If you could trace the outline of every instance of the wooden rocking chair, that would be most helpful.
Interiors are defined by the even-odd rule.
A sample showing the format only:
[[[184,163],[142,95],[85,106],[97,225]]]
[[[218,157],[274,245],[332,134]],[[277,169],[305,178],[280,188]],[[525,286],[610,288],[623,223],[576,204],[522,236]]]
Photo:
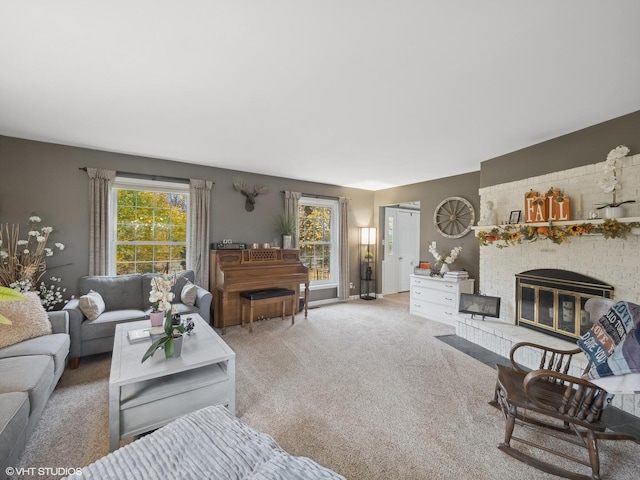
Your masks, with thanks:
[[[571,350],[561,350],[525,342],[514,345],[510,352],[511,366],[498,365],[498,374],[493,405],[501,409],[506,419],[506,425],[504,442],[497,445],[499,449],[524,463],[551,474],[575,480],[600,479],[600,465],[597,440],[601,439],[614,440],[635,440],[631,435],[605,432],[606,426],[601,419],[607,392],[588,381],[568,374],[572,357],[582,351],[578,348]],[[549,445],[513,436],[515,425],[530,427],[545,434],[585,448],[588,452],[588,461],[556,450]],[[512,447],[513,440],[521,443],[559,457],[591,467],[591,476],[566,469]],[[539,370],[527,371],[515,361],[517,350],[526,347],[536,349],[541,353]]]

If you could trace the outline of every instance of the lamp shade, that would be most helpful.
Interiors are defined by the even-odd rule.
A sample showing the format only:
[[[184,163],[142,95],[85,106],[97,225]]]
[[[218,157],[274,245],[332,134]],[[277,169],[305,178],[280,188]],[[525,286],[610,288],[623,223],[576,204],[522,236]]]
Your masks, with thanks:
[[[360,243],[363,245],[376,245],[376,227],[362,227],[361,230],[361,236]]]

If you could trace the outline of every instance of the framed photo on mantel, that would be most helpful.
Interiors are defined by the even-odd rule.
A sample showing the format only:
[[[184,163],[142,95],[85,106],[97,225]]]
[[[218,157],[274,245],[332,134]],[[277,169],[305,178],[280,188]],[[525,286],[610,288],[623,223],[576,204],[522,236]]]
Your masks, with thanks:
[[[519,210],[514,210],[516,211],[511,211],[509,219],[509,224],[516,224],[520,222],[521,218],[521,211]]]

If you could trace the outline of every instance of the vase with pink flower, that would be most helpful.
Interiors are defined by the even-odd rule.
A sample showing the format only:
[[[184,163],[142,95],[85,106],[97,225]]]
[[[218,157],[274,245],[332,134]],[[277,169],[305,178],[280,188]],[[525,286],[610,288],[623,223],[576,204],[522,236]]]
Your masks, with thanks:
[[[170,311],[172,301],[174,297],[173,290],[173,278],[167,275],[164,275],[151,278],[151,290],[149,300],[151,303],[151,311],[149,315],[152,326],[162,326],[164,321],[165,311]]]

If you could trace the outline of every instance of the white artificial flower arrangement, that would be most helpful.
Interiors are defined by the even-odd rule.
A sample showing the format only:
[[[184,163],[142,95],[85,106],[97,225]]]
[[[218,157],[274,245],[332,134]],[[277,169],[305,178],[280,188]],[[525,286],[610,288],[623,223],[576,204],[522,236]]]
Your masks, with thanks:
[[[433,256],[436,262],[450,264],[456,260],[462,249],[462,247],[458,246],[452,249],[449,255],[445,257],[438,253],[436,249],[431,244],[429,247],[429,251]]]
[[[599,185],[605,193],[612,193],[612,203],[602,204],[598,209],[609,207],[616,207],[628,203],[634,203],[634,200],[629,200],[622,202],[616,202],[616,195],[619,185],[617,177],[617,170],[620,166],[621,160],[627,156],[631,149],[623,145],[619,145],[619,146],[611,150],[607,156],[603,169],[605,176],[599,181]]]
[[[52,310],[57,304],[65,302],[62,295],[65,290],[53,285],[48,286],[42,281],[37,289],[36,287],[47,270],[46,257],[54,256],[54,249],[47,246],[48,239],[54,228],[48,226],[38,227],[42,220],[39,216],[33,215],[28,219],[29,225],[26,239],[20,239],[20,226],[6,224],[0,227],[0,286],[8,287],[22,293],[35,291],[39,294],[41,302],[46,310]],[[58,242],[53,245],[59,250],[64,250],[64,244]],[[61,278],[51,277],[53,281],[59,283]]]
[[[66,288],[54,285],[61,282],[61,278],[52,276],[50,279],[52,283],[48,285],[43,281],[40,284],[37,290],[41,300],[41,302],[46,311],[50,311],[54,309],[55,305],[62,303],[66,303],[62,294],[66,293]]]
[[[153,277],[151,281],[152,288],[150,293],[149,300],[151,302],[152,312],[167,311],[171,309],[171,302],[174,298],[173,287],[173,278],[167,275],[161,275],[163,276]]]

